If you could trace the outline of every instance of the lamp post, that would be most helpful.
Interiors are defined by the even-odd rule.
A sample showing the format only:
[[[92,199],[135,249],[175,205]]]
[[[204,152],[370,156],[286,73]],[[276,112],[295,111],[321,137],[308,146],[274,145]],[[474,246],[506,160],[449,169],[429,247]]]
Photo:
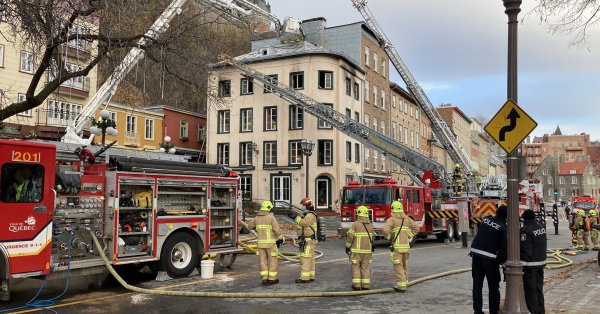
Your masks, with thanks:
[[[90,128],[90,133],[102,136],[101,144],[104,148],[105,144],[105,135],[107,134],[113,136],[119,135],[116,127],[116,122],[110,118],[110,112],[104,108],[100,113],[100,120],[96,120],[92,117],[92,125]]]
[[[508,242],[508,259],[506,263],[507,268],[506,275],[507,279],[505,303],[503,313],[526,313],[527,309],[524,298],[523,275],[523,264],[520,260],[519,221],[519,198],[518,189],[519,167],[519,158],[518,151],[515,150],[507,156],[508,162],[507,168],[508,180],[507,192],[508,210],[507,224]],[[517,74],[517,60],[518,52],[517,47],[518,21],[517,17],[521,10],[522,0],[502,0],[508,17],[508,55],[507,78],[507,98],[517,103],[518,93]]]
[[[312,152],[313,149],[315,144],[311,141],[306,139],[304,139],[300,141],[300,143],[303,155],[306,156],[306,165],[305,172],[306,170],[305,181],[305,185],[306,197],[309,197],[309,156],[311,156]]]
[[[175,145],[170,144],[171,140],[170,136],[165,136],[164,141],[163,139],[163,144],[161,144],[159,151],[163,153],[167,153],[174,154],[176,153],[176,150]]]

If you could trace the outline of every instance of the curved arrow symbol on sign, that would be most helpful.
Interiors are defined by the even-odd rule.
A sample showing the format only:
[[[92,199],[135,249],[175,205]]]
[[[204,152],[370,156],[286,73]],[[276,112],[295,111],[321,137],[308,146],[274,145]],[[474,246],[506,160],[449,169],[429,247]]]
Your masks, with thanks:
[[[517,111],[516,111],[513,107],[507,117],[510,121],[510,124],[501,128],[499,132],[499,141],[505,141],[505,134],[515,129],[517,124],[517,119],[521,117],[520,116]]]

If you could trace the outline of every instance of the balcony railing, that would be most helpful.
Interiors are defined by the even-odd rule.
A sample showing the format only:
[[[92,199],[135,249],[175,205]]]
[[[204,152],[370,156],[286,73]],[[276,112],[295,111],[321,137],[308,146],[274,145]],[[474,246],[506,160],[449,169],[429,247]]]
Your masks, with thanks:
[[[77,111],[62,109],[41,109],[37,108],[37,116],[36,125],[52,126],[65,127],[75,122],[74,121],[80,112]]]
[[[125,135],[125,141],[124,145],[126,146],[130,146],[139,147],[140,145],[141,140],[140,139],[140,134],[139,134],[136,132],[131,132],[127,131]]]

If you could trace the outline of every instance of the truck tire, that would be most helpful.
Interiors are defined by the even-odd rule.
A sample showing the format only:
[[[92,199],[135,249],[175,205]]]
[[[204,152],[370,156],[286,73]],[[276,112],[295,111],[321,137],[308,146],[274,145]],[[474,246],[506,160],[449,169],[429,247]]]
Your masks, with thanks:
[[[160,261],[161,267],[171,278],[179,278],[187,276],[192,273],[199,261],[199,251],[197,242],[192,235],[184,232],[177,232],[169,237],[165,242],[161,251],[161,257]]]
[[[455,240],[459,240],[461,239],[461,235],[459,231],[458,224],[459,223],[453,222],[454,226],[454,234],[453,236]]]

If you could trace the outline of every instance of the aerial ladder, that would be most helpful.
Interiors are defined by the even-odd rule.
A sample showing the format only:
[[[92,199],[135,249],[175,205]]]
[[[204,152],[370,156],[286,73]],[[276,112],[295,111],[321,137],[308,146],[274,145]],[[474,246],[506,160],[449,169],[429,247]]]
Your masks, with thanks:
[[[463,168],[468,178],[472,178],[473,174],[474,164],[466,153],[459,145],[453,132],[443,120],[426,95],[421,87],[411,73],[390,41],[385,35],[367,6],[366,0],[351,0],[354,6],[362,15],[367,25],[373,32],[392,63],[406,84],[408,89],[431,123],[432,130],[437,138],[446,149],[451,158]],[[473,180],[469,180],[469,184],[473,185]]]
[[[341,132],[360,142],[366,146],[380,151],[385,152],[386,156],[400,165],[417,185],[423,186],[422,175],[425,171],[431,171],[435,178],[444,183],[447,183],[445,171],[443,165],[419,153],[384,135],[329,107],[279,82],[231,57],[222,55],[219,60],[236,68],[242,72],[244,76],[260,82],[266,87],[287,101],[292,105],[298,106],[308,113],[328,123]]]
[[[90,145],[93,139],[93,134],[87,139],[82,138],[81,133],[91,118],[102,104],[108,101],[114,94],[118,86],[139,60],[143,58],[145,54],[144,47],[157,38],[167,30],[173,18],[182,12],[182,7],[188,0],[173,0],[145,34],[138,42],[137,47],[133,47],[96,93],[88,102],[70,125],[66,127],[66,133],[61,140],[64,142],[85,145]]]
[[[84,128],[89,122],[89,120],[102,105],[111,99],[119,85],[138,62],[144,58],[145,52],[144,48],[161,35],[170,27],[169,23],[178,15],[182,12],[182,8],[186,4],[187,0],[173,0],[161,15],[157,19],[146,33],[138,42],[137,47],[133,47],[104,83],[97,91],[95,95],[91,98],[78,115],[66,128],[66,133],[61,140],[64,142],[83,145],[90,145],[94,137],[92,133],[88,139],[82,139],[82,132]],[[219,0],[202,0],[207,6],[215,8],[226,13],[227,17],[245,16],[246,17],[254,14],[268,19],[274,23],[277,30],[281,29],[281,24],[278,18],[274,16],[254,5],[244,0],[233,0],[229,1]]]
[[[243,27],[247,26],[247,22],[243,19],[250,17],[259,17],[264,18],[272,22],[275,27],[275,31],[279,33],[281,31],[282,25],[279,18],[265,11],[259,7],[245,0],[201,0],[202,3],[217,10],[217,12],[224,13],[223,17],[239,27]]]

